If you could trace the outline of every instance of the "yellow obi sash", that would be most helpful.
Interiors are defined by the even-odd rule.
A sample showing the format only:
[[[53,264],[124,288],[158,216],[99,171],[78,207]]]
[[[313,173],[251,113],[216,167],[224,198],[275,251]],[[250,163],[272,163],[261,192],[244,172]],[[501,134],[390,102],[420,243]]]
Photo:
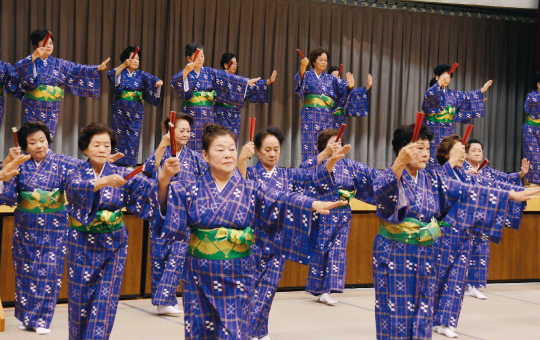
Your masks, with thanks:
[[[413,218],[406,217],[404,221],[398,225],[381,221],[381,223],[378,234],[392,241],[421,246],[429,246],[433,244],[435,239],[441,236],[441,231],[436,219],[432,219],[429,223],[425,223]]]
[[[335,116],[340,116],[344,115],[344,111],[342,107],[338,107],[333,114]]]
[[[82,232],[91,233],[108,233],[116,230],[123,226],[123,214],[121,210],[113,212],[106,210],[102,210],[97,212],[96,216],[90,225],[86,226],[82,224],[74,218],[71,218],[71,222],[70,227],[75,230]]]
[[[249,256],[251,253],[251,246],[254,242],[254,236],[250,226],[243,230],[230,229],[222,227],[213,229],[202,229],[191,226],[191,233],[188,252],[191,255],[198,258],[216,260],[235,259]]]
[[[53,102],[58,101],[62,98],[64,98],[64,91],[62,88],[55,86],[51,86],[40,84],[37,88],[32,91],[25,92],[24,96],[29,99],[42,101]]]
[[[184,106],[212,106],[214,98],[217,94],[216,91],[209,92],[205,91],[194,91],[192,96],[190,100],[182,102]]]
[[[338,189],[338,193],[342,201],[346,201],[348,202],[354,197],[356,192],[355,190],[351,191],[349,191],[345,189]],[[339,209],[344,209],[349,205],[344,205],[346,206],[341,206],[337,208]]]
[[[115,96],[115,100],[120,100],[133,101],[142,102],[143,97],[143,93],[140,91],[133,91],[123,90],[121,95],[119,96]]]
[[[427,115],[427,119],[432,122],[445,123],[450,123],[454,122],[454,116],[456,112],[456,110],[454,106],[448,105],[442,112],[435,114],[429,114]]]
[[[57,189],[52,190],[54,191],[47,191],[39,189],[35,189],[33,192],[29,191],[18,191],[18,201],[19,203],[16,209],[22,212],[33,213],[50,213],[65,210],[65,204],[66,200],[64,192]]]
[[[334,101],[332,98],[325,95],[321,95],[309,94],[304,96],[304,107],[323,108],[329,109],[333,107],[334,105]]]
[[[530,125],[539,127],[540,125],[540,119],[533,119],[529,114],[527,117],[526,124],[528,124]]]

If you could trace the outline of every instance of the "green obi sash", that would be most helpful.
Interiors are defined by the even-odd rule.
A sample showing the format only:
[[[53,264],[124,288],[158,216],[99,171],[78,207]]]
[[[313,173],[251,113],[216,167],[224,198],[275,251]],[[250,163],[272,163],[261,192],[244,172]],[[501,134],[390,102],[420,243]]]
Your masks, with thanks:
[[[106,210],[102,210],[97,212],[96,216],[92,222],[87,226],[82,224],[74,218],[71,218],[71,222],[70,227],[75,230],[82,232],[91,233],[107,233],[112,232],[118,229],[123,226],[123,214],[121,210],[113,212]]]
[[[227,108],[233,108],[236,106],[229,105],[224,103],[216,102],[215,105],[218,106],[224,107]]]
[[[185,106],[210,106],[213,104],[213,100],[216,95],[217,95],[216,91],[209,92],[205,91],[194,91],[191,99],[183,102],[184,107]]]
[[[33,192],[29,191],[18,191],[18,199],[19,203],[16,209],[22,212],[33,213],[51,213],[65,210],[65,204],[66,200],[64,192],[57,189],[52,190],[54,191],[47,191],[39,189],[35,189]]]
[[[456,112],[456,110],[454,106],[448,105],[444,110],[439,113],[435,114],[429,114],[427,115],[427,119],[432,122],[445,123],[450,123],[454,122],[454,116]]]
[[[534,126],[540,127],[540,119],[532,119],[532,118],[529,114],[527,117],[526,124],[528,124]]]
[[[432,219],[429,223],[425,223],[413,218],[406,217],[404,222],[400,223],[399,225],[382,222],[379,229],[379,235],[393,241],[420,246],[429,246],[433,244],[435,239],[441,236],[441,231],[436,219]]]
[[[329,109],[333,107],[334,105],[334,101],[332,98],[325,95],[321,95],[309,94],[304,96],[304,107],[323,108]]]
[[[133,91],[123,90],[121,95],[119,96],[115,96],[115,100],[120,100],[133,101],[142,102],[143,97],[143,93],[140,91]]]
[[[62,88],[55,86],[51,86],[40,84],[37,88],[32,91],[24,93],[24,97],[34,100],[53,102],[58,101],[62,98],[64,98],[64,91]]]
[[[340,116],[344,115],[344,111],[342,107],[338,107],[333,114],[335,116]]]
[[[338,189],[338,193],[342,201],[346,201],[348,202],[354,197],[356,192],[355,190],[351,191],[349,191],[345,189]],[[341,206],[336,209],[344,209],[348,207],[348,205],[344,205],[346,206]]]
[[[255,242],[252,230],[249,226],[243,230],[229,229],[224,227],[212,229],[202,229],[191,226],[191,233],[188,250],[189,254],[195,257],[205,259],[216,260],[235,259],[249,256],[251,253],[251,245]]]

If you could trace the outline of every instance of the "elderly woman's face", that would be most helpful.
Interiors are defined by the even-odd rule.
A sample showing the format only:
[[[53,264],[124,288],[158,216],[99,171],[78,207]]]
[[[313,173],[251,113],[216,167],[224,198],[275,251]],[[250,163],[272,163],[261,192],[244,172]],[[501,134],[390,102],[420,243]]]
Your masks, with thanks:
[[[430,144],[429,140],[425,139],[420,139],[415,143],[417,143],[417,147],[419,151],[418,157],[409,163],[408,166],[413,169],[417,170],[421,169],[425,169],[429,160],[430,154]]]
[[[191,132],[191,128],[187,120],[182,119],[177,121],[175,125],[175,137],[176,143],[181,145],[182,147],[186,145],[189,140]]]
[[[39,162],[45,158],[49,147],[48,142],[46,136],[44,132],[40,130],[28,135],[26,139],[27,143],[27,147],[25,151],[26,152],[31,155],[32,159]]]
[[[469,150],[466,155],[469,162],[476,163],[474,164],[479,163],[483,160],[483,152],[482,145],[478,143],[472,143],[469,148]]]
[[[462,146],[461,142],[457,141],[455,141],[455,142],[452,147],[452,148],[449,153],[448,158],[448,159],[452,158],[452,156],[458,152],[458,148],[459,150]],[[462,167],[465,160],[465,154],[463,157],[459,159],[458,164],[457,162],[456,167]]]
[[[319,56],[318,56],[314,64],[314,67],[316,70],[323,71],[327,68],[328,64],[328,57],[326,53],[323,53]]]
[[[215,138],[209,147],[208,152],[204,150],[202,153],[205,160],[209,165],[210,170],[212,173],[221,177],[230,176],[233,174],[237,166],[237,152],[235,140],[229,135],[219,136]]]
[[[108,162],[109,157],[111,153],[111,142],[110,137],[108,133],[103,133],[92,136],[91,140],[87,148],[83,152],[89,159],[93,165],[103,165]]]
[[[52,39],[49,39],[47,46],[44,46],[45,38],[41,40],[40,40],[38,44],[38,48],[41,47],[46,47],[46,49],[45,54],[41,57],[46,59],[48,56],[52,55],[52,54],[54,50],[54,44]]]
[[[138,53],[133,60],[133,53],[135,52],[131,52],[130,55],[130,59],[132,59],[132,61],[131,68],[136,69],[139,67],[139,63],[140,61]]]
[[[257,154],[262,165],[266,168],[272,168],[278,163],[280,155],[280,144],[278,139],[273,135],[267,135],[263,140],[260,149],[256,150]]]

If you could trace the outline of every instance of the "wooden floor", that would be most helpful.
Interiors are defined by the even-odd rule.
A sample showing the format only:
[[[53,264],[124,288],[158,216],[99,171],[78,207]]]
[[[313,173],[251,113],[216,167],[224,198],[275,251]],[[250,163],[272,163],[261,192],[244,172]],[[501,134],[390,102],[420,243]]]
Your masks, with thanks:
[[[362,289],[348,290],[343,294],[334,294],[340,303],[332,307],[317,303],[311,295],[304,292],[283,292],[277,294],[270,316],[270,336],[272,340],[301,339],[319,340],[326,339],[352,340],[375,339],[374,300],[374,289]],[[461,316],[457,330],[460,339],[491,340],[525,340],[540,339],[540,284],[491,284],[483,291],[489,300],[482,301],[471,297],[465,297]],[[115,323],[110,340],[137,339],[184,339],[183,317],[158,317],[149,299],[142,300],[121,300]],[[68,339],[67,304],[57,306],[51,329],[52,333],[40,339]],[[37,335],[33,332],[18,330],[20,322],[14,318],[14,311],[9,307],[6,311],[6,332],[0,334],[0,339],[15,339],[19,340],[36,339]],[[439,340],[449,339],[441,335],[435,334],[432,339]]]

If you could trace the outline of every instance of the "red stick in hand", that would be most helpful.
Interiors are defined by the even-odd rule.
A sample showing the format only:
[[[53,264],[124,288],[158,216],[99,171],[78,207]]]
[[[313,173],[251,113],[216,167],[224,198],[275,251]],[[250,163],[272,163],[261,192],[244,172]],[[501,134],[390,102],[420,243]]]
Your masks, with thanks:
[[[201,50],[197,48],[195,52],[193,57],[192,62],[195,62],[196,61],[199,54]]]
[[[249,140],[252,141],[254,140],[254,134],[255,130],[256,118],[250,118],[249,133]]]
[[[49,39],[51,38],[52,34],[49,30],[44,40],[43,46],[41,47],[47,47]]]
[[[339,141],[339,140],[342,136],[344,132],[346,126],[347,125],[342,123],[339,129],[338,134],[336,137],[336,142]]]
[[[466,130],[463,137],[462,144],[465,145],[466,145],[468,139],[472,131],[473,127],[473,125],[468,124],[466,128]]]
[[[297,51],[300,55],[302,59],[306,58],[304,54],[299,50],[301,49],[296,49]]]
[[[478,168],[478,172],[479,171],[486,166],[489,162],[490,161],[486,158],[487,159],[484,159]]]
[[[414,129],[412,142],[415,143],[418,138],[420,130],[422,126],[423,121],[425,116],[425,114],[421,112],[417,112],[417,115]]]
[[[12,127],[14,141],[14,145],[15,147],[19,147],[18,136],[18,131],[16,127]]]
[[[142,165],[140,166],[125,176],[124,179],[128,180],[138,174],[143,170],[144,165]]]
[[[342,76],[341,75],[343,70],[343,64],[340,64],[339,70],[338,73],[338,78]]]
[[[175,129],[176,113],[175,111],[171,111],[170,116],[169,126],[170,140],[171,149],[172,157],[176,157],[177,154],[175,136]]]
[[[227,70],[231,70],[230,69],[232,66],[234,62],[233,61],[232,59],[228,64]]]
[[[135,51],[133,53],[132,57],[129,59],[135,59],[135,58],[137,55],[140,49],[139,47],[136,47]]]
[[[448,72],[449,76],[458,66],[458,63],[454,63],[450,70]]]

